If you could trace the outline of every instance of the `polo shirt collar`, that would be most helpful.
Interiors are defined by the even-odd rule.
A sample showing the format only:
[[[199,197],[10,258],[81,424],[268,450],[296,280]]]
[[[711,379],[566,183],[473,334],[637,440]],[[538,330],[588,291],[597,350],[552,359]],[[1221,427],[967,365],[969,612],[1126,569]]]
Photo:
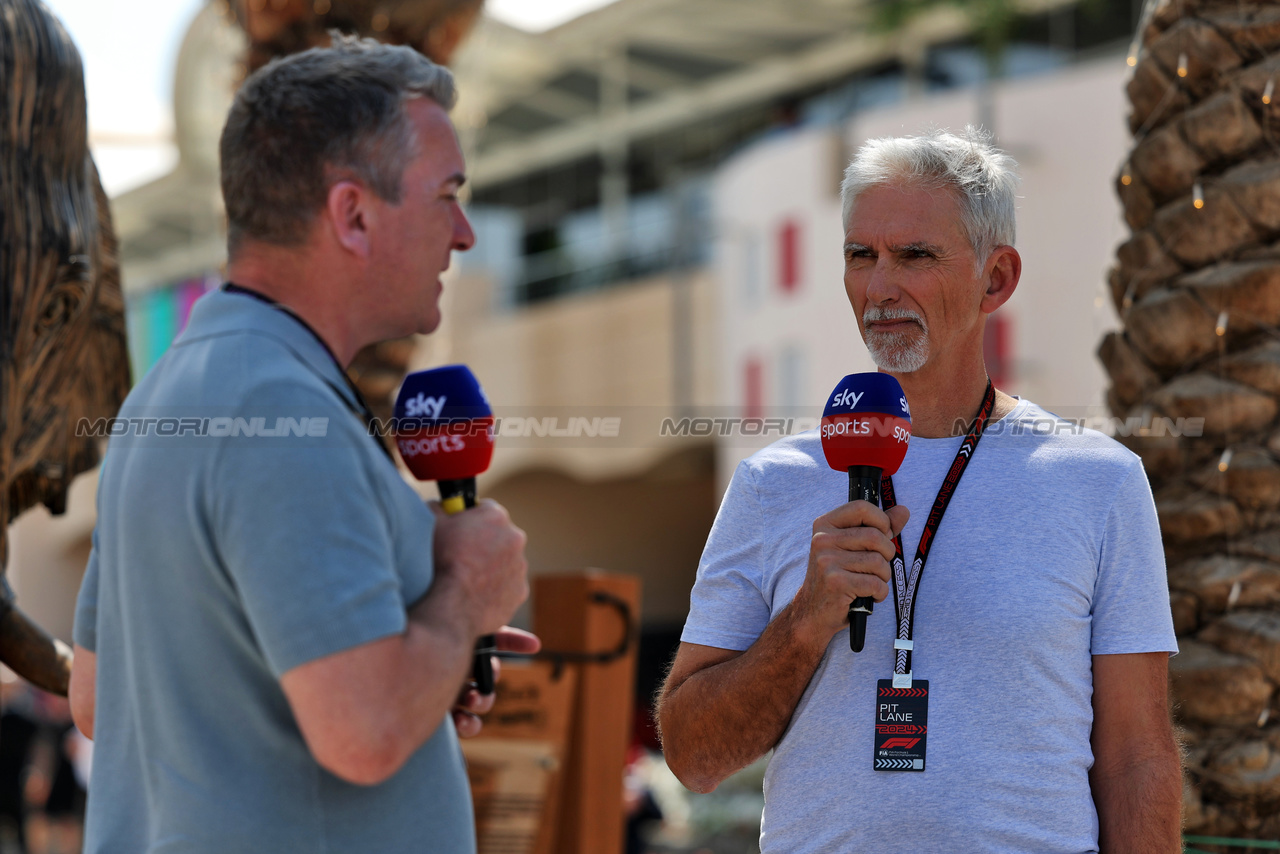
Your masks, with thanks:
[[[255,332],[273,337],[285,344],[312,370],[336,390],[350,406],[358,410],[363,409],[363,404],[356,397],[344,372],[328,349],[310,328],[289,312],[251,295],[225,291],[220,288],[204,295],[193,305],[187,326],[174,342],[176,346],[208,336]]]

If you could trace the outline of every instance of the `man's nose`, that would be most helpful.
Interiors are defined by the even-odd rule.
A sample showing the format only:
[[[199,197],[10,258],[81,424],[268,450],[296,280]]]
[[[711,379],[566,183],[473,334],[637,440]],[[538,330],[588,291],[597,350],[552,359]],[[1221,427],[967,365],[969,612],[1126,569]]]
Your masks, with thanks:
[[[868,302],[879,305],[895,301],[900,293],[892,272],[889,268],[888,259],[881,257],[871,272],[866,291],[866,297]]]
[[[457,217],[454,222],[453,249],[457,251],[466,251],[473,247],[475,242],[475,233],[464,211],[459,208]]]

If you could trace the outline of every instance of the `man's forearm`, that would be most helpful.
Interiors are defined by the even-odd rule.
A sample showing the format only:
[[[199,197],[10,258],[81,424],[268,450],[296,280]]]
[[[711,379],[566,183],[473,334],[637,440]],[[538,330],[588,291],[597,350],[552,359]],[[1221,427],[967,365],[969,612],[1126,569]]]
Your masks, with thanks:
[[[1099,819],[1101,854],[1168,854],[1181,851],[1181,823],[1182,789],[1181,766],[1175,746],[1171,744],[1167,750],[1107,767],[1096,765],[1089,775]]]
[[[665,685],[658,712],[667,762],[682,783],[695,791],[709,792],[728,776],[746,766],[773,748],[781,737],[826,648],[826,642],[802,631],[790,606],[769,625],[759,639],[743,654],[695,673],[678,684]]]
[[[93,740],[96,705],[96,653],[77,644],[74,648],[74,655],[68,697],[73,721],[85,737]]]

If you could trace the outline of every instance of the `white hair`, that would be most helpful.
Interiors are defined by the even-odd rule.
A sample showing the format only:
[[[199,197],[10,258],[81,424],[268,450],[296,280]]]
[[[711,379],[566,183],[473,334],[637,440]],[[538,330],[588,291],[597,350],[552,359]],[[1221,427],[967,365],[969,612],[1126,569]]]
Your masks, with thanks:
[[[993,249],[1002,245],[1013,245],[1015,237],[1015,190],[1019,180],[1014,159],[990,143],[991,135],[970,125],[961,134],[935,129],[918,136],[873,139],[866,142],[858,151],[845,171],[841,189],[843,225],[847,229],[858,197],[865,189],[880,185],[929,190],[946,189],[954,192],[959,203],[962,223],[981,269]]]

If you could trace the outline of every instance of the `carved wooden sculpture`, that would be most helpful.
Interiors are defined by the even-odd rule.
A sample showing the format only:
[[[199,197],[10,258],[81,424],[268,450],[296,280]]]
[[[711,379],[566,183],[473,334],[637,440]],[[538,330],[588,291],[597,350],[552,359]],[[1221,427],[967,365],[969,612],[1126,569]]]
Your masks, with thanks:
[[[70,480],[98,463],[96,439],[75,437],[77,420],[114,415],[127,391],[129,380],[123,308],[114,234],[106,198],[88,150],[86,106],[81,59],[67,32],[45,6],[35,0],[0,0],[0,423],[0,521],[6,525],[24,511],[42,503],[53,513],[63,512]],[[17,609],[6,586],[0,601],[0,661],[42,688],[65,695],[71,655]],[[0,573],[7,559],[7,531],[0,528]]]

